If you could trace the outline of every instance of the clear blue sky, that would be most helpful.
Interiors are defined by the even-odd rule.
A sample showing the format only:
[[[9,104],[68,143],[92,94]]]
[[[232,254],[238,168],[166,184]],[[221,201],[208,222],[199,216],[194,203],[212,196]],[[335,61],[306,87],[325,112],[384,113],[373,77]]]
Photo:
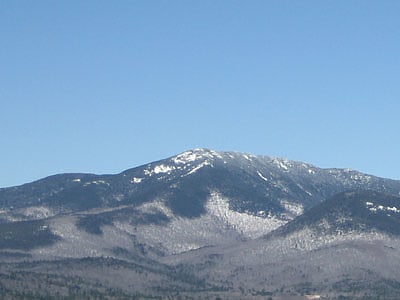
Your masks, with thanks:
[[[5,1],[0,1],[0,187],[17,185],[57,173],[70,172],[112,173],[170,156],[195,147],[240,151],[305,161],[323,167],[347,167],[380,176],[400,179],[400,1],[184,1]]]

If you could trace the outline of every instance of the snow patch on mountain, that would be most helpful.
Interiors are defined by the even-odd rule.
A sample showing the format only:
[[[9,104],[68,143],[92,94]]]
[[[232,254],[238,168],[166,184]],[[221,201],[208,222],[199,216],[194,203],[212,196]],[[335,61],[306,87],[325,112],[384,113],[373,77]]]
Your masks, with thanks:
[[[144,174],[147,176],[151,176],[154,174],[160,174],[165,173],[170,174],[171,172],[172,171],[176,169],[174,166],[172,166],[161,164],[162,165],[157,165],[152,169],[146,169],[144,170]]]
[[[247,160],[251,162],[252,160],[248,155],[244,154],[242,156]]]
[[[288,171],[291,166],[292,168],[292,166],[289,160],[285,159],[281,159],[275,158],[271,161],[279,168],[285,170],[283,171]]]
[[[230,232],[220,223],[208,214],[202,216],[198,218],[191,219],[175,216],[173,216],[171,211],[161,201],[157,201],[152,204],[140,208],[149,213],[162,211],[171,218],[169,223],[161,225],[152,224],[144,225],[134,225],[120,221],[114,222],[115,227],[122,232],[135,236],[140,240],[151,246],[161,249],[170,254],[177,254],[207,246],[220,242],[225,242],[234,240],[238,236],[234,231]]]
[[[259,176],[260,177],[265,181],[268,182],[268,179],[265,177],[263,175],[260,171],[257,171],[257,173]]]
[[[288,243],[289,243],[290,247],[305,251],[310,251],[314,250],[334,244],[357,240],[357,241],[364,240],[362,241],[382,240],[389,239],[388,235],[379,232],[373,231],[367,231],[363,232],[357,231],[341,232],[337,232],[334,234],[320,235],[316,235],[314,231],[309,229],[310,228],[306,228],[293,234],[286,239],[288,241],[282,241]]]
[[[366,202],[366,205],[369,210],[373,212],[381,211],[390,212],[400,213],[400,208],[387,206],[379,205],[375,205],[374,203],[370,202]]]
[[[87,182],[83,185],[84,187],[88,186],[92,184],[98,185],[102,185],[101,184],[110,186],[110,183],[109,183],[104,180],[95,180],[93,181]]]
[[[1,209],[0,212],[0,221],[3,222],[3,221],[8,222],[12,222],[19,221],[22,219],[19,217],[17,218],[10,214],[10,210],[6,209]]]
[[[41,219],[50,217],[55,215],[55,212],[51,209],[47,207],[43,206],[33,206],[20,210],[19,213],[20,213],[27,217],[31,219]]]
[[[131,181],[131,183],[141,183],[143,179],[144,178],[140,178],[134,177]]]
[[[352,231],[344,233],[337,233],[322,235],[316,234],[314,230],[307,227],[288,235],[290,236],[274,238],[266,240],[261,239],[253,241],[253,247],[251,247],[251,255],[247,255],[249,251],[249,245],[243,245],[240,249],[235,249],[233,254],[234,258],[230,263],[236,265],[236,264],[241,265],[251,264],[260,259],[264,262],[274,252],[274,259],[285,259],[291,255],[297,256],[302,252],[316,251],[324,248],[351,242],[355,241],[359,242],[362,241],[366,243],[374,243],[374,241],[391,241],[391,237],[382,233],[374,231],[367,231],[363,232],[357,231]]]
[[[196,161],[207,159],[213,159],[217,158],[219,159],[223,159],[223,156],[219,153],[215,151],[199,148],[196,149],[184,152],[172,158],[172,161],[176,164],[189,164]]]
[[[172,158],[173,162],[177,164],[185,164],[193,162],[201,158],[202,158],[202,156],[194,151],[187,151],[183,153],[176,156],[177,157]]]
[[[153,200],[155,201],[144,203],[136,208],[138,209],[137,210],[141,212],[150,214],[153,213],[157,213],[161,212],[162,213],[169,218],[173,218],[175,216],[170,208],[166,206],[162,200]]]
[[[286,221],[279,219],[275,216],[269,215],[265,218],[235,211],[230,209],[228,199],[216,192],[213,192],[206,206],[208,213],[234,229],[243,235],[247,238],[257,238],[269,232],[286,223]]]
[[[163,165],[159,165],[154,168],[154,172],[155,174],[164,173],[169,173],[175,169],[175,167],[171,166]]]
[[[312,196],[312,193],[305,189],[301,184],[297,183],[296,185],[307,194],[310,196]]]
[[[133,225],[121,221],[113,223],[118,229],[130,235],[135,235],[141,240],[150,245],[163,248],[167,253],[176,254],[200,248],[206,246],[222,243],[229,243],[239,238],[248,238],[253,239],[264,235],[269,232],[286,223],[286,221],[262,212],[257,216],[232,210],[229,206],[229,200],[217,192],[213,192],[210,196],[205,207],[206,213],[197,218],[186,218],[175,215],[169,207],[164,203],[163,199],[158,199],[151,202],[145,203],[136,208],[143,213],[162,213],[171,220],[165,224],[159,224]]]
[[[304,208],[302,204],[293,202],[289,202],[288,200],[282,200],[280,203],[285,209],[287,211],[294,216],[298,216],[304,213]]]
[[[117,246],[129,249],[133,249],[132,237],[122,232],[117,228],[113,226],[106,226],[102,227],[103,235],[94,235],[82,230],[76,226],[77,218],[68,216],[49,221],[49,227],[52,233],[62,238],[60,241],[49,247],[35,249],[31,252],[34,256],[47,258],[52,257],[56,258],[59,257],[95,257],[112,255],[111,249]]]
[[[212,166],[210,167],[214,166],[208,161],[205,161],[201,163],[188,172],[187,174],[183,175],[182,176],[182,177],[193,174],[194,173],[200,169],[206,166]]]

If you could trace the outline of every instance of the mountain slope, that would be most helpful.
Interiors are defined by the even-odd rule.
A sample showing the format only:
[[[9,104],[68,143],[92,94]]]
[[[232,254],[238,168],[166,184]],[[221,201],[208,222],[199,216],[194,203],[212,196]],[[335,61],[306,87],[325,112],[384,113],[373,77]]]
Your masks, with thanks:
[[[314,231],[319,234],[346,234],[353,231],[363,232],[372,230],[394,235],[400,235],[400,197],[384,194],[369,190],[357,190],[340,193],[316,206],[306,212],[292,221],[276,230],[270,235],[288,235],[306,228]]]
[[[122,243],[132,250],[139,244],[143,251],[161,254],[179,253],[207,246],[262,236],[284,224],[336,193],[355,188],[371,189],[394,194],[400,193],[400,182],[376,177],[345,169],[321,169],[305,163],[282,159],[231,152],[218,152],[206,149],[194,149],[176,156],[131,169],[115,175],[67,174],[56,175],[18,187],[0,189],[0,223],[42,220],[54,238],[50,238],[46,245],[56,244],[39,252],[44,255],[63,255],[80,257],[94,253],[98,255],[111,255],[115,244]],[[32,248],[40,246],[39,240],[34,241]],[[107,246],[98,249],[97,243]],[[11,240],[8,247],[14,247]]]
[[[349,189],[369,189],[397,195],[400,191],[400,181],[379,178],[346,169],[321,169],[308,164],[281,159],[231,152],[220,152],[204,149],[195,149],[170,158],[128,170],[116,175],[66,174],[57,175],[17,187],[0,189],[0,207],[10,213],[9,220],[21,218],[40,218],[61,213],[81,211],[102,207],[116,207],[124,205],[138,205],[160,198],[177,215],[185,217],[197,217],[204,213],[207,199],[214,190],[229,198],[230,207],[236,211],[256,214],[261,212],[286,215],[289,220],[304,210],[337,193]],[[3,220],[7,214],[3,211]]]
[[[336,299],[340,295],[355,299],[367,296],[371,299],[382,297],[386,299],[398,299],[400,292],[400,237],[399,232],[400,210],[400,197],[379,193],[372,191],[358,190],[338,194],[311,209],[300,216],[263,237],[234,245],[202,249],[193,253],[187,253],[179,258],[179,263],[188,263],[201,276],[208,278],[211,283],[228,285],[234,290],[246,286],[249,295],[267,291],[272,295],[286,295],[317,294]],[[170,257],[171,263],[177,263],[176,259]]]
[[[400,181],[380,178],[345,169],[322,169],[305,163],[276,158],[231,152],[218,152],[206,149],[194,149],[172,157],[124,171],[117,175],[60,174],[17,187],[0,189],[0,296],[21,289],[29,293],[32,289],[40,293],[40,283],[34,278],[52,278],[45,289],[51,297],[57,284],[78,297],[87,292],[105,296],[111,290],[115,297],[146,296],[164,296],[177,297],[176,291],[184,291],[189,298],[193,295],[238,298],[311,293],[315,290],[338,296],[337,291],[349,296],[354,285],[374,296],[380,295],[378,289],[387,289],[393,295],[400,295],[400,275],[399,205]],[[135,281],[131,285],[123,280],[110,280],[106,275],[113,274],[120,279],[118,269]],[[74,288],[81,281],[82,293]],[[78,266],[83,262],[87,265],[87,271]],[[33,285],[23,285],[26,280]]]

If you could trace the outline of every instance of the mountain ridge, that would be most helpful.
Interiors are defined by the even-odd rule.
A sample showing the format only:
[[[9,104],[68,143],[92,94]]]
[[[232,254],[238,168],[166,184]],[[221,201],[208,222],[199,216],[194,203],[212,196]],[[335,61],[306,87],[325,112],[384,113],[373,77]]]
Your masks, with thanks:
[[[307,228],[311,228],[315,231],[319,231],[320,234],[329,234],[336,233],[345,234],[350,231],[357,231],[378,230],[393,235],[400,235],[400,197],[389,194],[385,194],[370,190],[351,190],[337,194],[318,205],[271,233],[269,235],[287,235],[296,230]]]
[[[315,289],[329,294],[329,290],[346,293],[343,283],[347,277],[357,281],[368,291],[368,282],[376,280],[400,295],[400,275],[383,259],[400,257],[400,240],[397,230],[400,224],[400,181],[382,178],[347,169],[322,169],[307,163],[237,152],[219,152],[207,149],[193,149],[174,156],[125,170],[117,174],[102,175],[75,173],[53,175],[21,186],[0,189],[0,260],[5,264],[0,269],[0,296],[2,282],[1,273],[10,274],[19,268],[21,277],[27,276],[29,268],[26,262],[33,262],[42,275],[46,266],[57,266],[69,274],[80,277],[83,286],[105,295],[104,289],[96,289],[91,278],[95,278],[103,287],[117,289],[123,295],[130,295],[134,292],[144,295],[159,297],[184,289],[189,297],[209,295],[244,298],[256,295],[300,295]],[[117,265],[144,287],[125,288],[117,283],[107,283],[107,272],[115,272],[113,264]],[[337,249],[356,271],[350,271],[344,263],[336,266],[330,257],[338,257]],[[78,265],[82,260],[94,271],[86,274]],[[369,268],[362,267],[369,261],[375,259],[375,263]],[[144,275],[154,279],[154,286],[149,285]],[[373,258],[374,252],[383,256],[378,259]],[[175,286],[174,279],[179,277],[179,287]],[[358,259],[353,258],[354,250],[360,255]],[[376,290],[370,290],[371,295],[378,295]],[[61,276],[53,270],[51,276]],[[101,265],[96,269],[94,261]],[[71,286],[65,281],[62,286]]]
[[[314,179],[313,185],[305,187],[299,182],[293,182],[300,176],[309,176],[308,181],[312,177],[325,176],[329,180],[344,181],[343,187],[336,189],[339,191],[368,183],[372,179],[371,188],[381,190],[388,189],[390,193],[394,193],[394,186],[398,185],[398,181],[380,178],[345,169],[321,169],[309,164],[282,159],[273,158],[266,156],[257,156],[235,152],[220,152],[204,149],[194,149],[172,157],[126,170],[114,175],[103,175],[72,173],[54,175],[17,187],[0,189],[0,201],[12,197],[6,193],[12,194],[19,190],[23,193],[28,192],[39,199],[44,198],[38,186],[43,185],[44,189],[50,190],[54,195],[67,189],[73,193],[74,188],[82,186],[96,190],[105,189],[116,181],[115,188],[123,190],[117,195],[112,195],[116,198],[121,197],[128,198],[134,193],[135,185],[142,184],[145,179],[156,185],[162,185],[162,181],[156,182],[168,176],[174,179],[185,176],[189,178],[199,172],[206,172],[201,180],[207,180],[207,176],[215,181],[221,181],[220,185],[212,188],[220,190],[225,188],[229,190],[230,186],[225,185],[235,185],[238,190],[243,183],[230,182],[221,177],[229,177],[230,173],[237,172],[234,176],[242,175],[242,181],[251,181],[252,192],[257,189],[264,189],[257,192],[261,196],[267,199],[278,195],[273,195],[278,193],[279,198],[289,197],[306,199],[306,205],[311,206],[323,198],[333,195],[336,191],[323,193],[315,198],[311,194],[316,193],[315,189],[325,183]],[[285,187],[279,186],[282,180],[286,180],[290,184],[291,194],[285,195]],[[173,190],[173,185],[168,186],[164,181],[164,189]],[[269,185],[268,191],[264,190],[268,180],[274,181]],[[245,195],[250,187],[246,184],[242,191]],[[218,169],[214,172],[202,170],[207,168]],[[109,194],[106,205],[112,205]],[[225,165],[234,164],[235,170]],[[208,193],[208,191],[198,190],[197,193]],[[205,182],[211,187],[214,182]],[[256,207],[252,207],[252,212],[256,213]],[[96,194],[96,191],[89,191],[84,192]],[[227,195],[233,197],[237,197],[237,190],[234,195]],[[274,208],[282,211],[279,205]],[[193,179],[198,183],[198,178]],[[259,170],[261,166],[265,170]],[[200,207],[198,213],[202,213]],[[286,176],[290,173],[295,175]]]

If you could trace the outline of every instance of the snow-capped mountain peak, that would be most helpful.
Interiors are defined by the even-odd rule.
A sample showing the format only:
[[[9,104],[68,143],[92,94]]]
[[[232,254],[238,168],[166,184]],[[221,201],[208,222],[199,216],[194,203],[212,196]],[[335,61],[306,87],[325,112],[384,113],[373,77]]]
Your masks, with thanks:
[[[193,269],[214,292],[221,286],[224,291],[244,282],[256,289],[267,285],[281,288],[282,281],[291,286],[290,293],[296,289],[303,293],[310,287],[299,286],[306,275],[311,281],[314,273],[321,279],[318,268],[338,252],[335,247],[350,247],[348,254],[354,262],[353,242],[360,251],[368,242],[375,262],[375,250],[379,249],[397,259],[399,255],[393,250],[397,243],[392,241],[400,235],[400,197],[387,195],[400,195],[400,181],[380,178],[345,169],[322,169],[303,162],[237,152],[221,152],[200,148],[186,151],[171,157],[126,170],[117,175],[60,174],[18,187],[0,189],[0,254],[9,259],[28,258],[33,261],[65,260],[96,258],[102,261],[104,257],[123,261],[123,266],[127,266],[127,262],[135,262],[129,272],[143,279],[142,284],[151,281],[155,265],[163,269],[156,276],[173,273],[171,278],[162,278],[161,288],[175,287],[176,279],[183,274],[185,288],[194,279],[188,275]],[[325,253],[315,267],[306,272],[300,257],[309,264],[309,255]],[[326,267],[326,273],[337,267],[336,261]],[[179,265],[176,270],[166,266],[166,262]],[[398,268],[394,268],[392,279],[398,277]],[[258,290],[260,296],[269,295],[268,291]],[[189,264],[182,274],[174,272]],[[149,291],[161,291],[158,287],[150,286]],[[365,261],[360,261],[360,267],[365,268]],[[300,280],[293,286],[292,278]],[[106,263],[108,270],[116,271]],[[67,267],[69,273],[73,268]]]

